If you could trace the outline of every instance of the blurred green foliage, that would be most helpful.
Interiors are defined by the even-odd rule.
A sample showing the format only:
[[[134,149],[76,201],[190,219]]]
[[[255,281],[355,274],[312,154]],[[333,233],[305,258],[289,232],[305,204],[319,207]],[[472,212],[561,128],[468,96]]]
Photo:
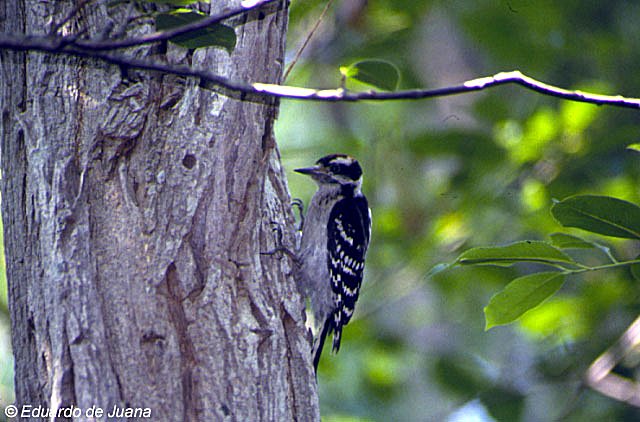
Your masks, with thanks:
[[[626,146],[639,143],[640,117],[636,111],[569,102],[545,96],[518,87],[504,86],[477,93],[433,100],[375,103],[326,104],[301,101],[283,101],[276,131],[286,169],[308,165],[326,153],[343,152],[357,156],[365,170],[364,188],[373,209],[373,234],[364,285],[353,321],[345,330],[340,355],[323,354],[318,379],[324,420],[499,420],[639,420],[640,411],[582,387],[581,380],[590,363],[616,340],[640,311],[639,289],[628,268],[571,275],[556,294],[512,324],[484,331],[483,307],[512,279],[543,270],[534,263],[509,267],[459,267],[445,271],[431,271],[438,264],[449,263],[471,247],[509,244],[521,240],[550,240],[550,234],[561,231],[589,242],[602,240],[577,229],[563,229],[549,212],[554,201],[578,194],[607,195],[640,204],[640,154]],[[336,0],[286,84],[330,89],[341,85],[339,68],[364,59],[383,59],[395,64],[401,71],[400,89],[443,87],[469,79],[515,69],[547,83],[590,92],[640,97],[640,81],[635,72],[640,62],[640,3],[617,0],[611,2],[549,1],[379,1]],[[325,1],[292,1],[287,57],[292,57],[324,7]],[[632,260],[640,253],[638,241],[605,238],[611,254],[621,260]],[[571,257],[590,266],[605,261],[606,251],[595,248],[569,250]],[[308,201],[316,186],[305,178],[288,173],[291,193]],[[556,236],[551,242],[578,242]]]

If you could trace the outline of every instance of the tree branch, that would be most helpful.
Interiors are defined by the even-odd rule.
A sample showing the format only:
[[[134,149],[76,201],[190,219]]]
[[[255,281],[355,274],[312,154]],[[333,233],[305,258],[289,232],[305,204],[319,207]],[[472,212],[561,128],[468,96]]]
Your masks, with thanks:
[[[547,84],[525,75],[517,71],[501,72],[492,76],[473,79],[454,86],[434,89],[422,89],[388,92],[373,91],[353,93],[343,89],[319,90],[269,84],[253,83],[252,87],[259,92],[283,98],[304,99],[323,101],[336,101],[389,100],[410,100],[453,95],[483,90],[495,86],[510,84],[516,84],[543,94],[569,100],[600,105],[608,105],[629,108],[640,108],[640,98],[630,98],[619,95],[613,96],[589,93],[577,90],[573,91]]]
[[[619,401],[625,402],[640,408],[640,384],[636,383],[633,379],[626,378],[612,372],[615,366],[630,354],[637,351],[640,346],[640,316],[630,325],[618,341],[594,361],[589,368],[586,374],[585,379],[589,386],[605,395],[613,398]]]
[[[618,95],[613,96],[596,94],[575,90],[568,90],[544,83],[523,74],[519,71],[501,72],[492,76],[473,79],[454,86],[434,89],[418,89],[389,92],[372,91],[360,92],[351,92],[342,88],[321,90],[281,85],[235,81],[205,70],[194,69],[187,66],[169,64],[117,54],[105,53],[105,49],[116,49],[165,40],[194,29],[206,26],[204,22],[211,23],[212,17],[215,22],[228,18],[230,14],[238,14],[243,11],[234,10],[223,15],[217,15],[177,29],[126,40],[106,42],[94,42],[77,40],[72,37],[12,36],[5,34],[0,35],[0,49],[24,51],[40,51],[50,53],[97,59],[119,66],[182,76],[199,78],[204,85],[222,91],[226,94],[245,97],[270,98],[282,98],[330,102],[338,102],[410,100],[447,96],[484,90],[496,86],[510,84],[519,85],[542,94],[568,100],[593,104],[638,109],[640,108],[640,98],[631,98]],[[275,0],[264,0],[256,4],[262,5]]]

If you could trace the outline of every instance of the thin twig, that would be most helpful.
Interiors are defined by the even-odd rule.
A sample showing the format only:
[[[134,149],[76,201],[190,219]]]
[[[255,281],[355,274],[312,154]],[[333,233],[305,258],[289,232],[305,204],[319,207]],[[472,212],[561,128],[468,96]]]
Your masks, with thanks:
[[[626,356],[640,347],[640,317],[638,317],[625,331],[619,340],[596,359],[590,366],[585,376],[586,381],[589,386],[599,392],[620,401],[624,402],[640,408],[640,384],[631,379],[623,377],[612,372],[615,366],[623,360]]]
[[[333,0],[328,0],[323,10],[318,18],[315,23],[315,24],[311,30],[307,35],[303,43],[296,53],[294,58],[288,67],[283,77],[282,81],[285,82],[288,76],[299,59],[302,53],[305,49],[321,23],[333,2]]]
[[[511,71],[496,74],[492,76],[470,80],[458,85],[434,89],[419,89],[389,92],[370,91],[353,93],[342,89],[319,90],[269,84],[253,83],[252,87],[259,93],[283,98],[300,99],[305,99],[330,102],[345,101],[349,102],[366,100],[373,101],[420,99],[453,95],[478,91],[495,86],[510,84],[516,84],[543,94],[560,98],[599,105],[609,105],[636,109],[640,108],[640,99],[624,97],[620,95],[613,96],[596,94],[579,91],[572,91],[550,85],[536,80],[523,74],[519,71]]]
[[[356,92],[347,91],[341,88],[321,90],[281,85],[235,81],[205,70],[193,69],[187,66],[165,64],[154,61],[129,57],[122,54],[108,54],[98,48],[93,48],[91,43],[78,44],[78,41],[64,37],[15,37],[6,35],[0,35],[0,48],[22,51],[31,50],[89,58],[95,58],[118,66],[153,71],[187,77],[199,77],[202,82],[245,97],[249,95],[265,98],[279,98],[331,102],[379,101],[400,100],[413,100],[447,96],[480,91],[499,85],[516,84],[545,95],[586,103],[636,109],[640,109],[640,99],[625,97],[620,95],[612,96],[564,89],[538,81],[517,71],[503,72],[487,77],[478,78],[448,87],[433,89],[417,89],[401,91],[385,92],[376,91]],[[139,45],[138,39],[131,39],[127,45]]]

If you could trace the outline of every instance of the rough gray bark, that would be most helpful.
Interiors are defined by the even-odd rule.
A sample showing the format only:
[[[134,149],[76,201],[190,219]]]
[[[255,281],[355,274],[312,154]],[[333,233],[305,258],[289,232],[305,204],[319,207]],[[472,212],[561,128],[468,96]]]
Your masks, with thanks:
[[[72,405],[80,409],[150,408],[153,420],[319,420],[316,388],[303,321],[303,305],[292,278],[287,256],[260,254],[276,247],[271,221],[290,228],[289,194],[272,131],[278,104],[242,101],[199,88],[197,81],[130,70],[124,74],[118,69],[98,62],[34,53],[0,52],[2,203],[15,360],[17,405],[44,406],[53,410]],[[166,55],[157,47],[138,48],[135,55],[204,67],[234,79],[278,83],[282,70],[287,14],[285,3],[265,14],[254,12],[235,22],[238,44],[231,55],[220,49],[197,50],[194,54],[169,45]],[[16,33],[47,33],[53,21],[66,15],[73,5],[63,1],[39,2],[15,0],[0,5],[0,31]],[[67,26],[70,30],[87,26],[94,35],[110,25],[117,31],[131,9],[127,3],[113,8],[102,2],[87,8]],[[210,4],[215,11],[240,1],[214,1]],[[133,33],[153,30],[143,23]]]

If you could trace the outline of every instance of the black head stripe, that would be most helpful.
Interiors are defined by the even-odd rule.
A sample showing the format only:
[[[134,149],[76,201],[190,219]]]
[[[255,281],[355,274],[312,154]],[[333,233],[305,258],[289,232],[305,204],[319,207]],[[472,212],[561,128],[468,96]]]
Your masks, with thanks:
[[[358,180],[362,175],[362,170],[358,162],[354,161],[351,165],[343,165],[345,164],[340,165],[341,169],[339,174],[344,175],[353,180]]]
[[[316,163],[316,164],[320,164],[326,167],[328,167],[333,160],[337,158],[345,158],[349,157],[345,154],[331,154],[326,156],[319,159]]]
[[[362,175],[362,169],[357,160],[351,158],[347,155],[343,154],[331,154],[318,160],[317,163],[325,167],[330,168],[333,174],[341,175],[355,181],[359,179]],[[344,159],[351,161],[347,164]]]

